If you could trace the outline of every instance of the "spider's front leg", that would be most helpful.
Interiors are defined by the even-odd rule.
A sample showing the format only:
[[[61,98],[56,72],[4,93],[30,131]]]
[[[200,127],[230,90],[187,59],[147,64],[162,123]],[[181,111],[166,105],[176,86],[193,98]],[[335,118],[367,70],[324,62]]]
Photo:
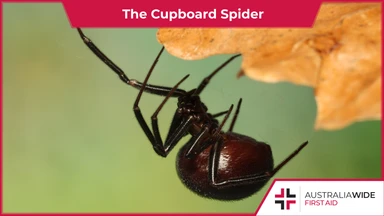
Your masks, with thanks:
[[[142,83],[136,80],[129,79],[123,70],[119,67],[102,52],[91,39],[86,36],[80,28],[77,28],[79,34],[83,41],[90,50],[103,62],[118,75],[121,80],[126,84],[132,86],[137,89],[141,89],[144,83]],[[161,86],[147,84],[143,87],[144,91],[149,93],[162,96],[166,96],[171,89],[172,88]],[[149,73],[152,71],[159,59],[164,50],[163,46],[153,63]],[[183,89],[176,89],[172,97],[178,97],[186,93]]]

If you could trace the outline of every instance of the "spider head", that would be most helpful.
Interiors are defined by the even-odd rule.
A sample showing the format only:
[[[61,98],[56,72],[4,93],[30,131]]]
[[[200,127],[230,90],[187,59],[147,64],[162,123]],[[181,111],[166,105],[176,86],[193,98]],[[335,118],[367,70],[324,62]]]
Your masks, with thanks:
[[[207,110],[207,108],[204,103],[202,103],[199,96],[193,94],[194,90],[191,90],[184,95],[178,98],[178,110],[180,113],[189,114],[198,114],[205,113]]]

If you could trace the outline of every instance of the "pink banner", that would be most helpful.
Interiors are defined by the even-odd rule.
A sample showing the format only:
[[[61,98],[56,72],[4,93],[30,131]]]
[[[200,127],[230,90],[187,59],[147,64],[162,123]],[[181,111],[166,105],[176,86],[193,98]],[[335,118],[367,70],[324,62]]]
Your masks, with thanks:
[[[82,1],[63,1],[64,6],[72,26],[77,27],[203,27],[306,27],[311,27],[313,23],[321,3],[321,1],[305,1],[297,0],[289,1],[265,0],[259,1],[247,0],[225,1],[219,2],[202,0],[186,1],[167,0],[159,1],[125,1],[121,0],[113,1],[98,1],[84,0]]]

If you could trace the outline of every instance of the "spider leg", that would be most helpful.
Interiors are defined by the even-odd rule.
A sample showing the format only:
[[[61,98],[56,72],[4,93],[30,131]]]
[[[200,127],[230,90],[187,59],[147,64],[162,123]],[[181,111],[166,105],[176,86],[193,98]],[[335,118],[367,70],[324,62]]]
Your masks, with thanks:
[[[167,95],[152,116],[152,123],[153,135],[143,117],[138,104],[139,104],[140,98],[147,81],[148,81],[150,74],[149,72],[139,93],[134,106],[134,111],[139,123],[150,141],[156,153],[162,157],[166,157],[171,149],[168,147],[171,146],[168,142],[175,142],[173,141],[179,137],[177,136],[183,135],[188,128],[189,124],[191,123],[192,117],[180,123],[179,129],[174,131],[170,131],[171,134],[169,140],[164,147],[159,130],[157,116],[160,111],[164,105],[172,95],[177,88],[183,81],[189,77],[189,75],[186,76],[181,80],[169,91]]]
[[[150,130],[147,124],[143,118],[139,108],[139,112],[135,110],[135,112],[138,121],[151,143],[155,152],[160,156],[162,157],[166,157],[173,148],[188,130],[192,120],[192,116],[185,120],[177,122],[178,126],[174,131],[169,130],[168,137],[168,141],[167,139],[164,145],[162,141],[161,142],[161,137],[155,137]]]
[[[173,148],[177,143],[183,136],[187,131],[192,121],[192,116],[182,121],[181,118],[174,122],[176,129],[168,131],[168,138],[164,145],[161,139],[158,128],[157,119],[152,120],[152,125],[154,133],[153,135],[152,133],[143,117],[139,107],[138,106],[134,108],[136,117],[139,123],[147,137],[151,143],[155,152],[162,157],[166,157]]]
[[[83,41],[93,53],[111,69],[116,73],[123,82],[136,88],[136,89],[140,89],[143,87],[143,83],[133,79],[129,79],[121,68],[119,67],[111,60],[85,35],[80,28],[77,28],[79,34]],[[157,95],[166,96],[171,89],[172,88],[162,86],[146,84],[143,91]],[[176,89],[172,97],[178,97],[185,94],[187,92],[184,90],[180,89]],[[162,48],[154,61],[150,70],[153,70],[154,67],[158,61],[158,60],[164,49],[164,47],[162,47]]]
[[[226,114],[221,124],[218,128],[215,128],[214,133],[210,135],[208,139],[206,139],[206,133],[207,135],[210,131],[210,125],[207,124],[203,126],[203,128],[200,133],[191,138],[187,144],[188,148],[185,156],[189,158],[198,154],[202,152],[208,145],[212,145],[213,144],[219,139],[220,139],[220,135],[222,128],[227,120],[233,108],[232,104],[229,110],[225,112]],[[205,139],[205,142],[201,142],[204,141]]]
[[[226,122],[228,118],[231,113],[233,108],[233,103],[227,112],[226,115],[218,128],[216,128],[216,130],[214,134],[212,135],[215,140],[217,140],[221,137],[219,136],[222,131],[222,129]]]
[[[212,72],[209,76],[205,77],[196,90],[195,89],[194,95],[199,95],[204,89],[210,81],[215,74],[216,76],[217,72],[218,72],[233,60],[241,55],[242,54],[237,54],[239,55],[235,55],[230,58],[216,69]]]
[[[157,109],[153,114],[151,118],[152,122],[152,127],[154,134],[154,138],[157,144],[163,143],[159,132],[158,123],[158,115],[161,110],[165,104],[172,95],[177,88],[183,81],[189,77],[189,75],[187,75],[175,85],[164,99]]]
[[[238,103],[237,108],[235,112],[234,116],[230,125],[229,132],[232,132],[237,119],[238,115],[240,111],[242,100],[242,99],[241,97]]]
[[[144,81],[136,98],[133,108],[136,117],[140,125],[147,137],[151,143],[156,153],[161,156],[165,158],[167,154],[164,150],[163,142],[162,144],[161,138],[158,134],[158,130],[157,126],[153,128],[157,130],[154,130],[155,135],[153,135],[146,122],[141,112],[139,105],[140,100],[150,76],[157,61],[155,61],[152,66],[147,75]],[[184,80],[188,78],[189,74],[180,81],[168,92],[166,97],[155,113],[158,113],[167,100],[168,100],[177,89],[177,88]],[[160,55],[162,51],[161,51],[157,57],[157,60]]]
[[[228,111],[229,110],[218,113],[212,115],[213,118],[217,118],[227,113]]]
[[[193,136],[187,143],[188,148],[186,151],[185,157],[190,158],[198,154],[210,143],[211,143],[209,139],[204,142],[203,144],[204,139],[209,132],[209,126],[207,125],[205,125],[199,134]]]
[[[173,131],[169,131],[169,138],[164,145],[164,150],[167,155],[169,154],[169,153],[176,145],[180,140],[187,132],[189,130],[191,123],[192,125],[193,116],[189,116],[186,120],[183,120],[179,126]]]
[[[239,185],[250,184],[268,180],[273,177],[276,173],[292,159],[308,144],[308,140],[302,144],[292,153],[283,161],[270,172],[267,172],[249,176],[245,176],[226,180],[220,182],[216,181],[217,177],[217,171],[219,160],[220,155],[221,147],[223,143],[223,140],[218,140],[214,145],[212,149],[209,164],[210,170],[209,174],[210,178],[210,182],[215,186],[219,187],[223,187],[235,185]]]
[[[164,99],[157,109],[153,114],[151,118],[152,122],[152,128],[153,130],[156,148],[161,148],[161,149],[165,157],[170,152],[177,143],[185,134],[189,127],[192,122],[193,116],[189,116],[186,120],[181,121],[181,119],[176,110],[167,138],[164,145],[159,131],[158,122],[158,115],[161,110],[165,104],[174,92],[183,81],[188,78],[189,74],[180,81],[175,85]]]
[[[171,131],[175,131],[179,125],[180,125],[182,121],[182,117],[180,113],[179,114],[177,108],[176,110],[173,117],[170,127],[168,131],[169,131],[167,135],[166,140],[165,142],[168,143],[170,138],[171,138],[172,133],[169,132]]]

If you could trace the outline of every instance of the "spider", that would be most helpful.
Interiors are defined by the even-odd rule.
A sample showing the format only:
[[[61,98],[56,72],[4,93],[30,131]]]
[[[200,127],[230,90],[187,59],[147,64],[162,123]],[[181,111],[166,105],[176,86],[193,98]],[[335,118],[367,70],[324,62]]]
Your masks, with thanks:
[[[220,200],[239,200],[251,196],[261,189],[275,174],[293,158],[307,145],[308,141],[302,144],[275,168],[271,149],[268,144],[238,133],[232,132],[240,111],[242,99],[238,101],[237,107],[228,131],[224,132],[222,129],[233,109],[233,103],[227,111],[214,114],[208,113],[208,108],[201,100],[199,96],[214,76],[218,72],[229,63],[241,55],[234,55],[221,65],[202,81],[198,87],[189,91],[179,89],[179,85],[188,78],[189,74],[172,87],[166,87],[147,84],[148,80],[165,47],[162,47],[142,83],[133,79],[129,79],[123,71],[114,63],[78,28],[78,32],[83,41],[95,55],[101,59],[110,69],[115,72],[124,83],[139,89],[133,108],[134,113],[142,129],[149,140],[156,154],[165,158],[182,138],[188,134],[192,136],[186,144],[182,146],[177,155],[176,167],[178,175],[183,184],[192,191],[203,197]],[[158,115],[164,105],[170,97],[178,98],[177,108],[173,116],[167,137],[164,142],[159,132],[158,121]],[[144,119],[140,109],[139,104],[143,92],[159,95],[165,97],[151,117],[152,131]],[[225,115],[221,123],[216,118]]]

